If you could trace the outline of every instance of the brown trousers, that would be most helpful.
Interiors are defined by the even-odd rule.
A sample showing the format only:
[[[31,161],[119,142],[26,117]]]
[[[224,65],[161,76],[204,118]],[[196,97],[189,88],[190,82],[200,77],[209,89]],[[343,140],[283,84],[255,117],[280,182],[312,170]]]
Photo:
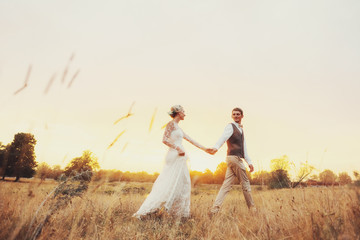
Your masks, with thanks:
[[[227,169],[224,182],[223,183],[218,194],[211,210],[211,212],[215,213],[219,211],[222,204],[226,196],[231,189],[234,182],[238,179],[242,186],[243,193],[247,204],[249,208],[254,206],[254,204],[251,193],[251,189],[249,180],[246,174],[246,168],[244,164],[245,159],[235,156],[231,155],[226,157]]]

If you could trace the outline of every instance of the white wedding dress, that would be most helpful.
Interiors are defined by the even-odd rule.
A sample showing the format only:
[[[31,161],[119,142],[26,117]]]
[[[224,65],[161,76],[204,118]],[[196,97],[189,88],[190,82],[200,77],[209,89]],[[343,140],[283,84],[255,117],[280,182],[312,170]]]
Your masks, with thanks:
[[[189,171],[187,164],[187,154],[185,153],[185,156],[180,156],[176,148],[179,148],[185,152],[182,143],[183,138],[201,149],[206,150],[203,146],[193,140],[187,135],[182,130],[175,121],[170,121],[167,125],[164,134],[163,141],[169,148],[165,158],[165,165],[162,171],[154,183],[150,193],[143,203],[140,208],[133,216],[141,219],[141,217],[154,212],[164,207],[169,214],[179,217],[190,217],[190,205],[191,183]]]

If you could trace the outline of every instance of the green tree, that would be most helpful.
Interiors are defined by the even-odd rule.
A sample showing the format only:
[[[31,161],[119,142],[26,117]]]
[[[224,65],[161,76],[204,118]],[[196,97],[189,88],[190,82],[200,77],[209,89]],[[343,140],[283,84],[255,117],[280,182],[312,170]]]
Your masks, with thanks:
[[[206,169],[202,174],[199,181],[201,183],[207,184],[211,184],[214,183],[213,173],[208,169]]]
[[[111,171],[108,175],[109,175],[108,178],[108,182],[116,182],[121,181],[123,173],[119,170],[115,170]]]
[[[190,176],[192,185],[195,186],[200,183],[200,179],[201,179],[202,172],[198,171],[190,171]]]
[[[299,185],[302,181],[310,175],[315,168],[315,167],[311,165],[306,161],[305,163],[301,163],[299,171],[297,173],[297,177],[296,181],[292,187],[294,187],[294,188]]]
[[[7,164],[6,162],[3,178],[6,176],[14,176],[16,177],[15,181],[19,181],[20,177],[24,177],[31,178],[35,173],[35,169],[37,165],[35,158],[35,154],[34,149],[36,142],[36,140],[32,134],[28,133],[19,133],[14,136],[14,140],[10,145],[8,151]]]
[[[272,171],[281,170],[287,171],[286,172],[290,170],[290,166],[291,164],[288,158],[288,156],[284,155],[281,157],[276,159],[272,159],[271,162],[270,166]]]
[[[342,172],[340,173],[339,174],[339,183],[342,185],[350,184],[352,181],[351,177],[349,176],[347,172]]]
[[[94,173],[93,177],[92,178],[93,181],[107,181],[111,182],[111,178],[110,176],[117,170],[106,170],[102,169]],[[121,181],[116,178],[115,177],[115,181]]]
[[[91,171],[91,172],[95,171],[100,168],[97,157],[95,157],[93,153],[91,151],[87,150],[85,151],[84,151],[81,157],[77,157],[71,160],[71,161],[65,168],[65,172],[64,172],[66,176],[70,176],[73,173],[80,173],[86,171]]]
[[[288,172],[290,168],[291,163],[286,155],[284,155],[281,157],[276,159],[272,159],[271,162],[270,166],[272,170],[271,172],[271,176],[269,180],[269,186],[271,189],[276,188],[286,188],[290,187],[291,182],[289,178]]]
[[[54,165],[51,170],[51,178],[55,179],[53,180],[58,180],[61,175],[62,175],[64,171],[62,170],[60,165]]]
[[[331,185],[335,183],[336,182],[336,178],[337,178],[335,174],[335,173],[330,170],[326,169],[328,170],[325,170],[319,174],[319,178],[321,182],[327,185]]]
[[[52,169],[51,168],[47,163],[43,162],[39,164],[36,170],[36,177],[40,178],[41,180],[45,180],[45,178],[50,178],[52,173]]]
[[[270,189],[289,188],[290,186],[291,180],[290,182],[289,176],[287,171],[282,169],[279,169],[271,172],[271,176],[269,180],[269,185]]]
[[[7,163],[8,157],[7,158],[8,152],[8,150],[10,145],[3,145],[1,141],[0,143],[0,176],[3,176],[4,179],[5,175],[5,171]]]
[[[227,170],[227,166],[226,162],[221,162],[217,167],[215,171],[213,176],[214,178],[214,183],[220,184],[221,183],[224,181],[226,172]]]
[[[308,178],[311,180],[318,181],[319,180],[319,176],[315,174],[312,175]]]

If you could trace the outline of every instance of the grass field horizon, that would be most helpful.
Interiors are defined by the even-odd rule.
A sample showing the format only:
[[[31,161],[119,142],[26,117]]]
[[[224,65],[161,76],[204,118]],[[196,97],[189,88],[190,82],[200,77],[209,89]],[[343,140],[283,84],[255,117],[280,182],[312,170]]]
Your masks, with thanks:
[[[0,181],[0,202],[1,226],[0,239],[359,239],[360,233],[360,189],[354,186],[314,187],[273,190],[262,189],[256,186],[252,186],[254,200],[257,208],[257,212],[252,212],[247,209],[240,185],[235,185],[225,201],[220,213],[213,218],[209,218],[208,212],[221,185],[213,185],[201,184],[193,187],[191,197],[191,218],[184,220],[175,219],[165,214],[152,216],[142,221],[132,217],[144,200],[151,189],[153,183],[123,182],[91,182],[85,187],[78,182],[72,182],[65,186],[53,180],[23,179],[19,182]],[[64,194],[58,194],[61,188]],[[35,230],[40,231],[34,235]]]

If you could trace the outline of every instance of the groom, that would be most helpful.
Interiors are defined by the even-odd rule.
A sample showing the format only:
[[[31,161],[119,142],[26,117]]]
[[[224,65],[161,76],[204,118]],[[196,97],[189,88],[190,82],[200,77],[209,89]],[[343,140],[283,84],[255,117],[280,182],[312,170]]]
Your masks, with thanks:
[[[224,181],[213,205],[210,211],[211,215],[218,213],[227,193],[231,190],[233,183],[238,179],[242,186],[243,193],[248,207],[249,209],[253,208],[254,210],[256,209],[252,198],[251,191],[250,183],[248,178],[246,174],[246,168],[244,162],[246,161],[250,168],[250,172],[254,172],[254,168],[250,159],[247,153],[245,140],[244,137],[244,132],[242,128],[241,121],[243,117],[243,111],[239,108],[234,108],[232,111],[232,117],[234,122],[227,125],[222,135],[218,141],[211,150],[209,149],[206,151],[210,154],[215,154],[222,145],[226,142],[228,147],[226,160],[227,164],[227,169]]]

